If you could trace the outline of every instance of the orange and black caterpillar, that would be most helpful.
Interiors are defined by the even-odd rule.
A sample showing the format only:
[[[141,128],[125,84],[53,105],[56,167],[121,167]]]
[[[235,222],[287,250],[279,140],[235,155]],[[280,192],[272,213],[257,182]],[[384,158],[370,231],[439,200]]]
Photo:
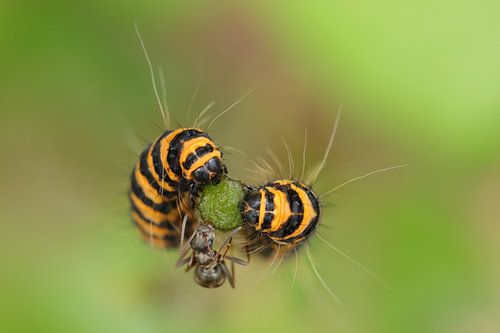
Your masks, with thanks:
[[[226,168],[222,161],[222,153],[206,132],[219,118],[228,112],[245,98],[252,91],[249,91],[238,100],[212,119],[204,131],[197,128],[206,120],[202,117],[215,103],[210,103],[204,110],[199,113],[192,127],[166,131],[142,152],[131,176],[131,187],[129,193],[133,219],[142,235],[154,245],[167,248],[178,245],[182,227],[186,221],[186,230],[190,235],[194,228],[191,220],[194,216],[194,200],[200,189],[204,185],[220,183],[223,175],[227,173]],[[160,97],[158,91],[152,63],[137,25],[134,26],[147,62],[156,99],[166,128],[170,128],[171,121],[168,106]],[[198,87],[192,97],[188,112],[188,116],[197,93]]]
[[[222,160],[222,153],[207,134],[203,130],[192,128],[182,128],[172,131],[168,130],[144,150],[134,168],[131,177],[131,186],[129,195],[132,218],[144,239],[151,242],[155,247],[167,248],[177,246],[179,242],[182,217],[191,215],[192,207],[191,197],[196,194],[200,186],[219,183],[223,174],[227,172]],[[190,222],[187,230],[191,229]]]
[[[275,248],[281,246],[286,254],[287,249],[293,249],[300,246],[311,236],[318,227],[321,213],[319,199],[315,192],[302,181],[283,179],[268,183],[257,188],[249,188],[240,204],[240,211],[244,224],[251,227],[255,238],[261,236],[259,242]]]
[[[288,147],[285,143],[288,156],[290,171],[288,177],[279,176],[272,175],[272,168],[266,161],[262,160],[263,167],[258,163],[254,162],[257,168],[277,180],[255,187],[247,186],[242,200],[239,205],[239,210],[245,229],[247,240],[245,247],[249,253],[257,252],[264,257],[273,256],[269,269],[274,265],[275,261],[279,256],[278,265],[293,252],[296,256],[296,264],[294,279],[297,271],[297,249],[305,244],[308,258],[314,273],[327,292],[339,302],[339,298],[328,286],[320,275],[312,258],[309,247],[308,241],[314,235],[332,249],[365,271],[383,285],[390,290],[389,286],[370,270],[337,248],[318,233],[321,215],[321,199],[350,183],[360,180],[372,175],[406,166],[406,164],[376,170],[348,180],[319,195],[312,188],[317,180],[319,175],[324,168],[332,146],[340,116],[339,109],[329,141],[321,162],[305,176],[305,161],[307,142],[307,129],[305,133],[301,175],[298,179],[293,177],[293,158]],[[279,169],[280,162],[276,162]]]

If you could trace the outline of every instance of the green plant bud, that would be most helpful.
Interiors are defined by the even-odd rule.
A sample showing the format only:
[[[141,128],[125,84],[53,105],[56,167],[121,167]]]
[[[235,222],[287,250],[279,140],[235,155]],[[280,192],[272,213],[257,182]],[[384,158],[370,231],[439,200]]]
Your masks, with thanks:
[[[239,181],[224,177],[220,183],[216,185],[207,185],[202,189],[199,202],[197,208],[203,220],[212,224],[217,229],[224,231],[232,230],[243,224],[239,210],[239,205],[244,195],[243,184]]]

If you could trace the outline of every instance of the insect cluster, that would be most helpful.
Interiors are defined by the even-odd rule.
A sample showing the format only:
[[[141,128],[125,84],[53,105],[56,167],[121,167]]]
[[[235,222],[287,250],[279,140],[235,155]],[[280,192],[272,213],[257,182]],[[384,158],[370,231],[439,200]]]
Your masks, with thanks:
[[[302,172],[300,177],[292,177],[293,160],[288,147],[285,143],[289,157],[290,173],[288,177],[279,176],[261,185],[251,186],[230,178],[220,147],[210,137],[207,132],[214,122],[246,97],[248,93],[218,115],[203,129],[199,121],[213,104],[204,109],[198,116],[192,127],[167,130],[143,150],[132,171],[130,182],[129,197],[132,219],[143,239],[154,247],[166,249],[178,249],[179,256],[177,267],[186,266],[186,272],[194,268],[195,281],[202,287],[213,288],[223,285],[227,279],[233,288],[235,282],[234,265],[248,265],[251,254],[255,253],[283,260],[303,246],[314,235],[336,251],[383,283],[376,275],[325,240],[317,232],[321,219],[321,198],[349,183],[376,173],[398,168],[404,165],[381,169],[350,180],[319,195],[311,188],[324,168],[332,146],[340,115],[339,111],[322,160],[308,175],[304,176],[307,135],[306,130],[304,143]],[[168,113],[163,106],[157,90],[153,68],[142,39],[136,27],[136,31],[148,63],[155,94],[166,128],[171,128]],[[232,240],[237,237],[243,238],[243,244],[238,248],[246,254],[246,260],[234,257],[232,251],[235,247]],[[327,291],[336,298],[318,273],[307,248],[307,252],[313,271]],[[218,249],[214,250],[217,233],[229,232]]]
[[[211,288],[220,286],[227,278],[234,287],[234,263],[244,265],[249,262],[228,255],[233,237],[239,232],[247,240],[245,249],[247,253],[262,249],[274,248],[273,252],[281,248],[286,249],[283,254],[300,246],[313,234],[319,223],[320,213],[319,199],[312,189],[302,181],[282,179],[257,187],[253,187],[240,183],[241,196],[239,202],[232,203],[239,216],[237,223],[218,251],[214,250],[215,230],[228,228],[217,220],[203,218],[218,207],[200,208],[200,203],[207,200],[204,191],[207,187],[218,189],[225,186],[229,182],[237,182],[228,178],[221,151],[204,130],[193,128],[182,128],[166,131],[142,152],[132,172],[129,196],[132,218],[143,239],[160,248],[179,248],[180,259],[177,266],[188,265],[188,269],[195,267],[195,281],[202,286]],[[226,264],[226,260],[231,262],[231,271]],[[189,248],[193,253],[186,257]],[[184,243],[186,235],[189,239]]]

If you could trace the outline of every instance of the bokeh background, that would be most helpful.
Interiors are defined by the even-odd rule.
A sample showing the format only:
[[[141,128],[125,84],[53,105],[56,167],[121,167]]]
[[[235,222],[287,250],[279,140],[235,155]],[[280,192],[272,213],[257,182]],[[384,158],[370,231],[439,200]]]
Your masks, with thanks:
[[[498,332],[500,328],[500,224],[500,27],[497,1],[253,1],[105,1],[1,1],[0,6],[0,156],[0,332],[405,332]],[[227,149],[228,166],[232,176],[251,182],[248,160],[264,155],[264,147],[271,147],[287,165],[281,138],[285,138],[300,166],[304,127],[309,129],[308,167],[322,157],[340,102],[344,110],[335,144],[326,169],[315,186],[320,193],[362,173],[406,162],[408,167],[372,177],[345,187],[328,198],[320,234],[382,277],[395,290],[391,293],[367,274],[314,238],[310,249],[325,282],[337,293],[343,304],[338,304],[327,294],[313,274],[305,252],[300,254],[297,281],[292,287],[294,263],[285,262],[272,274],[265,274],[270,262],[254,260],[248,268],[237,270],[237,289],[204,290],[195,285],[191,275],[174,268],[175,252],[154,251],[140,241],[127,215],[127,177],[141,147],[160,133],[163,125],[155,102],[146,63],[134,32],[134,21],[139,26],[155,66],[162,66],[172,117],[182,126],[191,124],[195,115],[211,101],[217,101],[211,115],[217,114],[249,90],[256,89],[234,111],[221,118],[210,131],[216,143],[245,151],[247,158]],[[188,106],[200,76],[203,81],[188,120]]]

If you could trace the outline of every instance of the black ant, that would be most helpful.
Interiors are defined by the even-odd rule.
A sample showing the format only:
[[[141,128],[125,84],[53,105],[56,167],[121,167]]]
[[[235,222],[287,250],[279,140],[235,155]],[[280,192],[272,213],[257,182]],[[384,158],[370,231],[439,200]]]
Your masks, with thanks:
[[[235,286],[234,264],[247,265],[249,262],[229,255],[227,255],[233,238],[236,233],[240,231],[241,227],[234,229],[225,240],[218,251],[213,250],[213,246],[215,238],[215,230],[213,226],[209,224],[203,223],[198,226],[188,240],[183,244],[185,229],[186,217],[183,223],[183,227],[181,233],[181,243],[179,249],[179,258],[176,263],[177,268],[187,264],[186,272],[195,267],[194,279],[201,286],[207,288],[216,288],[222,285],[227,278],[232,288],[236,287]],[[231,270],[226,266],[225,259],[231,261]],[[190,246],[192,252],[191,256],[185,257]]]

